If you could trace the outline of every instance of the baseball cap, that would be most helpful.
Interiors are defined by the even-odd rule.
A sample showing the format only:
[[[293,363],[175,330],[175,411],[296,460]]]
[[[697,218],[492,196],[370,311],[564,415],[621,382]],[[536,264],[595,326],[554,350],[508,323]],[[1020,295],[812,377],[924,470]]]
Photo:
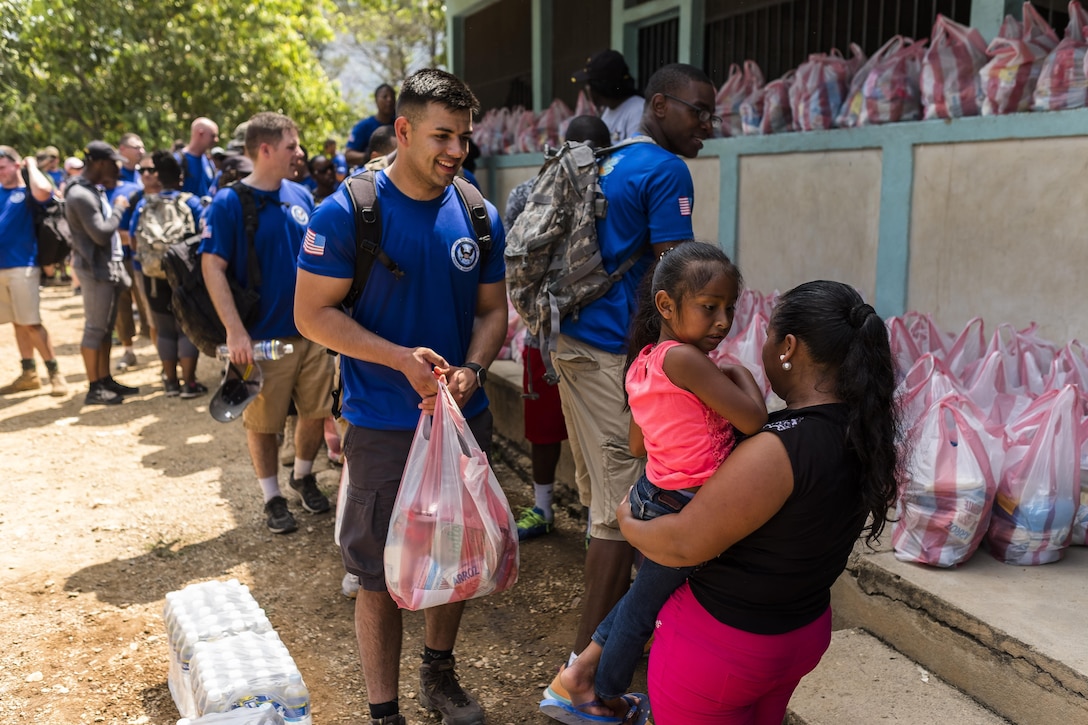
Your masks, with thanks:
[[[211,151],[211,155],[213,158],[218,157],[223,157],[227,156],[229,152],[220,146],[215,146]]]
[[[115,148],[105,141],[96,140],[88,143],[84,150],[86,162],[91,162],[105,160],[112,160],[122,162],[126,161]]]
[[[228,362],[220,385],[209,404],[209,412],[214,419],[225,424],[241,417],[243,411],[256,397],[263,385],[263,374],[258,362],[240,369],[232,363]]]
[[[609,49],[599,52],[588,58],[584,67],[572,74],[572,82],[579,82],[584,83],[595,82],[607,89],[634,88],[634,83],[623,55],[617,51]]]
[[[64,169],[82,169],[84,166],[84,161],[76,157],[67,157],[64,162]]]

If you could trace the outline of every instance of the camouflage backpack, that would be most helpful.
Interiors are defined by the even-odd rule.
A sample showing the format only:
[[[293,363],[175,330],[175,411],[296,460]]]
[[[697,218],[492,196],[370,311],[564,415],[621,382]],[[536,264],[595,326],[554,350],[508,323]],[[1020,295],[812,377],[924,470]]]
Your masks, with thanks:
[[[582,308],[601,297],[629,271],[644,251],[637,252],[610,273],[606,271],[598,243],[596,222],[607,214],[607,204],[598,182],[599,159],[624,146],[652,140],[641,135],[608,148],[596,150],[586,143],[568,141],[548,155],[522,211],[507,234],[505,254],[508,293],[515,309],[524,320],[531,334],[537,337],[547,370],[545,379],[554,384],[558,379],[548,353],[556,348],[561,320],[569,317],[576,320]]]
[[[187,203],[192,194],[185,192],[181,192],[173,198],[164,197],[159,194],[149,194],[145,196],[144,203],[135,232],[135,255],[141,266],[143,274],[149,278],[166,279],[166,273],[163,267],[163,259],[168,249],[173,245],[197,234],[198,228],[192,212]]]

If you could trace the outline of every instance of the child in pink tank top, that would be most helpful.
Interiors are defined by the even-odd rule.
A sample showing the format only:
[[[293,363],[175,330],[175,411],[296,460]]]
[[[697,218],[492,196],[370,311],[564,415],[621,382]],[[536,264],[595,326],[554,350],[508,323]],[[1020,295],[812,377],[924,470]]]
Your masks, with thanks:
[[[716,245],[686,241],[663,254],[652,271],[652,285],[640,295],[640,305],[633,324],[626,385],[632,415],[630,446],[632,453],[647,456],[646,472],[631,489],[630,502],[634,515],[643,520],[677,512],[692,499],[696,490],[720,465],[736,443],[734,428],[748,435],[757,432],[768,419],[762,392],[751,373],[740,365],[718,369],[708,356],[728,335],[743,282],[739,270]],[[570,694],[570,704],[552,697],[541,702],[541,710],[552,716],[624,717],[631,709],[631,695],[624,696],[662,605],[695,567],[669,568],[646,559],[630,589],[595,631],[592,642],[558,678]]]

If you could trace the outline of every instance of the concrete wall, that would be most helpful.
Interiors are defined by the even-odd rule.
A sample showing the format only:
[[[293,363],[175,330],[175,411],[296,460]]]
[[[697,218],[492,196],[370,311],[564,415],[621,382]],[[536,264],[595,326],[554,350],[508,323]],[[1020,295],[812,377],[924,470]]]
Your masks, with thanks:
[[[813,279],[833,279],[854,285],[866,299],[873,299],[876,282],[876,260],[880,202],[881,152],[868,150],[747,156],[740,159],[737,246],[736,256],[749,288],[767,292],[787,289]]]
[[[1009,321],[1019,328],[1037,320],[1044,336],[1061,344],[1072,338],[1088,339],[1088,316],[1085,312],[1085,278],[1088,273],[1088,211],[1081,182],[1088,171],[1088,138],[1020,140],[916,147],[910,242],[908,306],[932,312],[946,329],[959,329],[972,317],[981,313],[990,331],[997,322]]]

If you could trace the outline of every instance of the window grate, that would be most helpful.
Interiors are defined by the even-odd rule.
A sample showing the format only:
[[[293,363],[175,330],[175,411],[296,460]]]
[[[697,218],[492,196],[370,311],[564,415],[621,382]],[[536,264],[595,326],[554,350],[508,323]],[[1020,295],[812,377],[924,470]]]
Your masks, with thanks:
[[[642,89],[645,85],[646,80],[658,69],[665,65],[678,62],[679,54],[679,21],[676,17],[640,28],[638,34],[638,69],[637,80]]]

